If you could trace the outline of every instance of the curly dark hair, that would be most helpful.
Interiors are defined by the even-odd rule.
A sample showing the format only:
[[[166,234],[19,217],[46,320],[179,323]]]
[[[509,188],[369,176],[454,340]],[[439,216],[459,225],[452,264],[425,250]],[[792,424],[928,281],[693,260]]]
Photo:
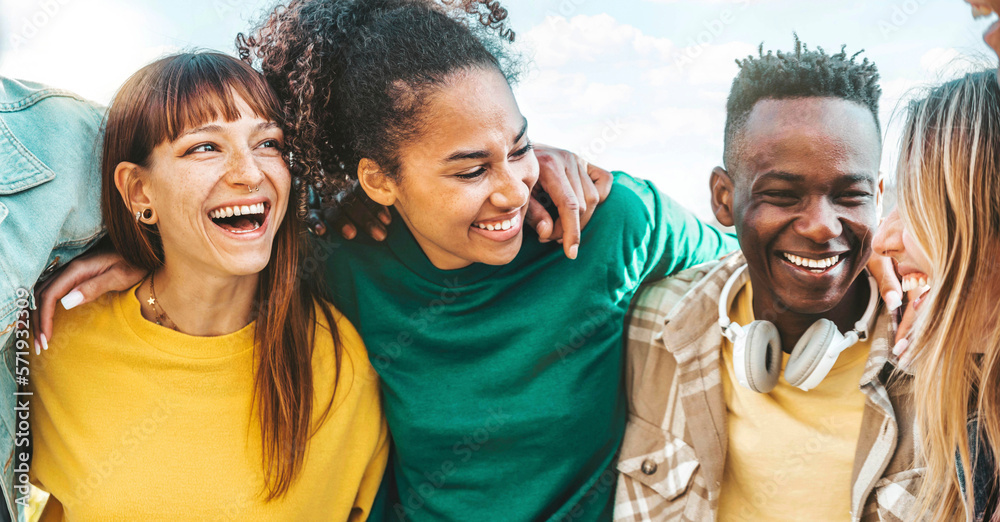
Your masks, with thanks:
[[[401,166],[397,154],[400,146],[423,130],[421,111],[428,96],[456,71],[480,67],[497,69],[511,82],[516,75],[516,58],[504,48],[516,35],[506,26],[507,10],[494,0],[295,0],[274,9],[249,35],[237,35],[237,49],[243,60],[260,68],[280,99],[285,113],[286,139],[293,174],[299,179],[298,210],[301,218],[306,213],[309,187],[325,206],[335,205],[356,180],[359,160],[369,158],[394,177]]]
[[[882,92],[878,84],[879,74],[876,66],[866,58],[860,62],[855,60],[864,50],[848,57],[843,46],[838,54],[827,55],[821,47],[811,51],[795,34],[795,52],[769,51],[765,56],[762,42],[757,57],[752,56],[736,61],[741,70],[733,81],[727,104],[724,156],[726,168],[732,172],[737,165],[738,147],[737,139],[756,103],[763,99],[781,99],[811,97],[834,97],[861,104],[869,109],[879,130],[878,102]]]

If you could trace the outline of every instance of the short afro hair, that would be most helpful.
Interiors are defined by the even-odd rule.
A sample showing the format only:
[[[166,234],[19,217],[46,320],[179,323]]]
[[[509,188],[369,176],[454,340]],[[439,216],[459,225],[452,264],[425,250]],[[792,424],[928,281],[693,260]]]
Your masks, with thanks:
[[[879,130],[878,102],[882,91],[878,84],[879,74],[876,66],[866,58],[859,63],[856,59],[864,50],[848,57],[843,46],[838,54],[828,55],[819,47],[811,51],[795,34],[795,49],[792,53],[768,51],[766,56],[761,42],[758,57],[751,56],[737,61],[740,71],[733,82],[727,103],[727,116],[725,128],[724,159],[726,168],[731,171],[737,164],[738,148],[736,141],[756,103],[764,99],[788,99],[812,97],[829,97],[842,99],[863,105],[870,111]]]

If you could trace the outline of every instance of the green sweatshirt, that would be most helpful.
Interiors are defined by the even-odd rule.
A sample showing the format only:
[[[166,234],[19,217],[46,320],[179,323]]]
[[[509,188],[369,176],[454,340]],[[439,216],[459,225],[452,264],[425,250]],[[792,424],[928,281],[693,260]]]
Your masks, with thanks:
[[[320,244],[318,255],[326,258],[326,276],[334,303],[358,328],[382,382],[384,408],[396,449],[384,482],[387,517],[414,520],[610,520],[616,479],[615,458],[621,441],[627,412],[623,383],[623,325],[630,301],[640,284],[722,256],[738,247],[736,239],[702,223],[680,205],[661,194],[648,182],[616,172],[614,188],[583,231],[578,260],[567,259],[558,243],[541,244],[531,227],[525,227],[523,245],[514,261],[502,266],[475,264],[457,271],[434,268],[397,214],[385,242],[334,239]]]

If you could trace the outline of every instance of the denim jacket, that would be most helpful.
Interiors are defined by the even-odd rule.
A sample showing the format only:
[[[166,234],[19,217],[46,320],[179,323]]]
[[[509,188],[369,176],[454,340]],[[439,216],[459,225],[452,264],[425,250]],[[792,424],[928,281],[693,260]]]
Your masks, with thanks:
[[[30,294],[36,283],[94,244],[103,234],[100,209],[100,181],[99,168],[102,107],[68,92],[33,83],[0,77],[0,340],[7,371],[0,371],[0,460],[3,464],[1,489],[8,509],[0,510],[0,518],[24,519],[17,507],[14,485],[16,461],[14,457],[16,424],[15,413],[15,330],[26,327],[23,314],[19,318],[17,289],[26,289]],[[26,298],[34,309],[34,294]],[[27,449],[19,446],[18,453]]]

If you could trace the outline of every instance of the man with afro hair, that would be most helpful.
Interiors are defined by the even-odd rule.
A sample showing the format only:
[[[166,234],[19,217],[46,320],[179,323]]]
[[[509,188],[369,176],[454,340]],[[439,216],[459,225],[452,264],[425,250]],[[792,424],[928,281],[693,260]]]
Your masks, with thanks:
[[[844,520],[915,520],[911,510],[921,475],[915,452],[913,415],[909,408],[909,376],[898,370],[891,356],[890,316],[865,268],[871,256],[882,189],[879,174],[881,139],[878,116],[879,76],[874,64],[843,52],[832,54],[805,46],[796,38],[793,52],[761,52],[742,61],[728,98],[724,164],[711,172],[712,209],[722,225],[735,226],[741,249],[721,260],[691,269],[646,287],[637,297],[628,324],[626,382],[629,395],[629,419],[618,465],[619,475],[615,520]]]

